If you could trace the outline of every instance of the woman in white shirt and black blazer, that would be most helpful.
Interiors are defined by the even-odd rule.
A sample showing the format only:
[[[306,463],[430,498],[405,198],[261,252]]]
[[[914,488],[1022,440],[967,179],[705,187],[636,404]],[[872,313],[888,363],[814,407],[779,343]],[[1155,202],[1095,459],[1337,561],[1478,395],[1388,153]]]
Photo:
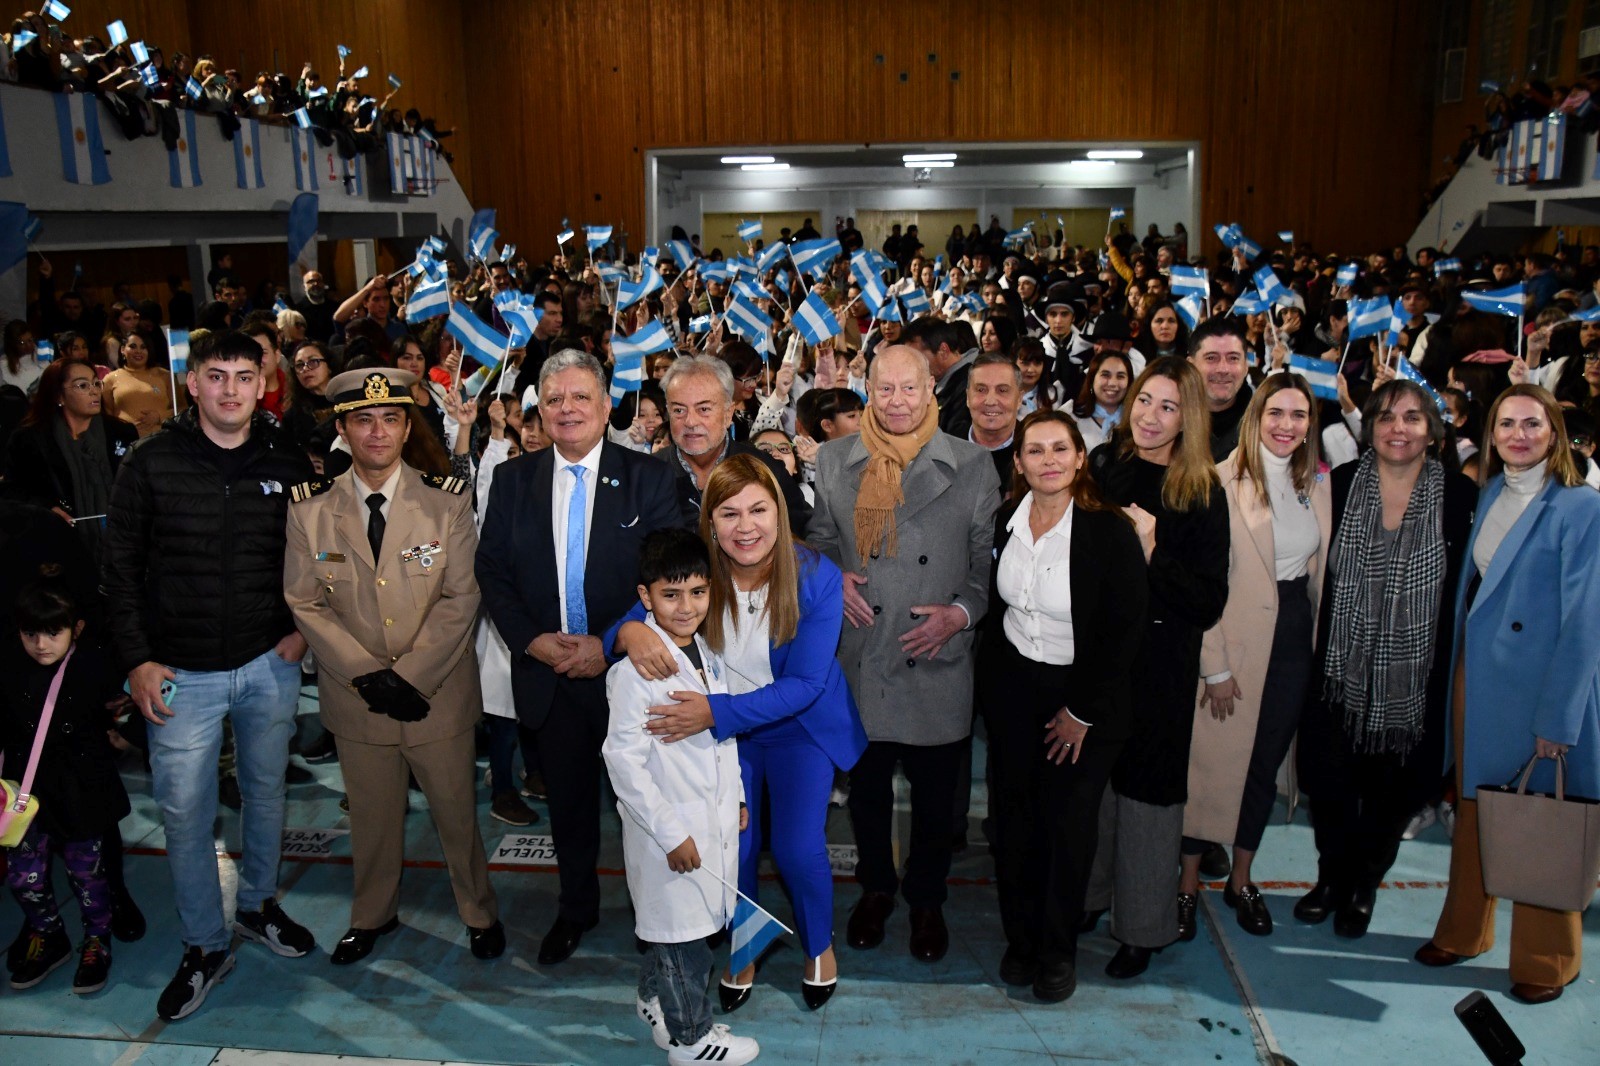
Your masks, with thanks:
[[[999,972],[1008,985],[1032,985],[1035,995],[1046,1001],[1062,1001],[1074,992],[1076,944],[1097,840],[1099,806],[1114,763],[1131,731],[1131,670],[1140,642],[1127,638],[1144,630],[1148,591],[1143,552],[1131,521],[1118,509],[1104,503],[1088,470],[1082,434],[1068,411],[1052,410],[1030,414],[1018,427],[1015,459],[1018,475],[1011,501],[997,512],[990,603],[977,665],[976,694],[988,728],[999,901],[1007,945]]]

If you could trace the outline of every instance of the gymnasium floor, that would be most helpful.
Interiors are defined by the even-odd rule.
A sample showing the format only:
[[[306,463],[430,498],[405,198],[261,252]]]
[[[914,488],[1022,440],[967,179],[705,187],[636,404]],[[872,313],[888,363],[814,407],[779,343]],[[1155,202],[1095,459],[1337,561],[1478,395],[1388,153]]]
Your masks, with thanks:
[[[1212,890],[1204,894],[1200,938],[1168,949],[1133,983],[1112,982],[1101,970],[1115,949],[1103,925],[1080,945],[1078,992],[1063,1005],[1043,1005],[995,976],[1002,948],[988,856],[977,824],[984,811],[980,770],[973,807],[972,846],[957,858],[946,915],[953,939],[948,957],[931,967],[909,958],[904,906],[893,915],[884,947],[863,954],[841,945],[855,886],[841,880],[836,897],[842,987],[823,1011],[807,1012],[799,997],[800,951],[789,936],[764,960],[755,995],[729,1022],[762,1043],[761,1063],[1053,1063],[1086,1061],[1160,1064],[1291,1062],[1305,1066],[1370,1062],[1471,1063],[1484,1061],[1451,1009],[1470,990],[1484,989],[1528,1047],[1527,1064],[1592,1062],[1600,1042],[1600,990],[1586,972],[1557,1003],[1531,1009],[1508,998],[1504,940],[1510,907],[1502,905],[1501,945],[1480,959],[1439,972],[1409,961],[1437,918],[1449,850],[1438,825],[1404,846],[1366,938],[1352,942],[1294,922],[1289,909],[1316,867],[1305,816],[1270,827],[1255,869],[1278,926],[1268,939],[1246,936]],[[155,1019],[154,1000],[177,966],[179,946],[160,829],[143,772],[127,773],[135,811],[123,824],[130,884],[151,925],[141,942],[116,945],[111,985],[81,1000],[70,993],[70,965],[29,991],[0,990],[0,1062],[19,1066],[317,1064],[336,1062],[645,1064],[665,1061],[631,1011],[637,966],[615,821],[602,854],[603,922],[568,963],[546,970],[531,961],[553,914],[554,867],[496,862],[494,880],[511,940],[505,957],[486,964],[469,955],[421,795],[413,792],[401,932],[384,939],[366,963],[336,970],[326,956],[348,924],[348,839],[336,832],[347,825],[336,804],[343,787],[337,762],[312,767],[318,781],[290,789],[287,821],[304,856],[286,856],[280,888],[285,909],[315,932],[320,950],[300,960],[282,959],[251,943],[238,946],[238,966],[195,1016],[175,1024]],[[530,833],[489,819],[486,793],[479,810],[491,862],[504,838]],[[238,850],[237,817],[225,810],[219,822],[220,847]],[[0,903],[0,937],[8,940],[20,917],[8,892]],[[1585,917],[1586,952],[1600,952],[1600,908]],[[830,816],[830,838],[848,843],[848,816],[837,808]],[[775,882],[763,899],[785,921],[790,912]],[[538,861],[538,842],[524,842],[508,858]],[[81,930],[70,904],[66,918],[76,940]],[[308,689],[302,711],[314,712],[314,693]],[[220,855],[226,882],[232,862]]]

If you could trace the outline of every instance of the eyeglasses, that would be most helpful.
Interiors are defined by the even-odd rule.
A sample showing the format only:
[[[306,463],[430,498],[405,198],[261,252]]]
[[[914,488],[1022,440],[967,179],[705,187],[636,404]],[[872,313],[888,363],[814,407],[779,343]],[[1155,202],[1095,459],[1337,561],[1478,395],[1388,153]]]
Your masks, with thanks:
[[[1584,360],[1587,362],[1591,362],[1600,361],[1600,351],[1584,351]]]
[[[96,379],[81,379],[69,383],[66,387],[80,392],[99,391],[103,388],[100,380]]]
[[[793,453],[793,446],[787,443],[766,442],[755,445],[758,449],[769,454],[788,455]]]
[[[313,369],[316,367],[326,365],[326,360],[321,358],[311,358],[313,359],[298,360],[294,364],[294,369],[297,373]]]

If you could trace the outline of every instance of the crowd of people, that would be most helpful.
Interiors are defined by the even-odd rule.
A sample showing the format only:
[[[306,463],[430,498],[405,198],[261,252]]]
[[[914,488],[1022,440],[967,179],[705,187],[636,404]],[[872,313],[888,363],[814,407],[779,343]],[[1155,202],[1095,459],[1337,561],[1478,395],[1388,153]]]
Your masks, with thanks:
[[[299,680],[313,674],[349,801],[354,882],[350,924],[331,961],[359,963],[397,926],[407,777],[427,795],[471,953],[488,961],[541,916],[500,914],[476,823],[475,731],[483,719],[492,817],[515,826],[547,817],[559,857],[559,892],[537,961],[559,966],[599,921],[603,782],[616,794],[638,937],[648,946],[636,1011],[671,1061],[749,1062],[759,1047],[713,1019],[709,937],[728,927],[769,851],[795,910],[804,1003],[820,1008],[840,982],[826,827],[830,803],[845,806],[859,857],[845,943],[879,949],[902,901],[910,955],[933,963],[950,947],[944,909],[953,854],[967,847],[974,772],[984,774],[1004,949],[998,977],[1055,1003],[1077,988],[1077,942],[1109,915],[1111,979],[1133,980],[1197,931],[1198,894],[1209,879],[1245,933],[1270,936],[1276,918],[1251,872],[1282,789],[1310,797],[1319,866],[1293,917],[1361,938],[1402,841],[1426,817],[1454,821],[1449,896],[1419,963],[1445,966],[1489,949],[1495,913],[1480,870],[1475,791],[1538,761],[1532,787],[1550,791],[1559,755],[1570,794],[1600,795],[1599,492],[1593,437],[1600,381],[1600,248],[1456,259],[1398,248],[1348,262],[1293,243],[1253,261],[1247,241],[1191,262],[1186,237],[1116,231],[1097,249],[974,226],[931,260],[912,231],[872,262],[845,220],[825,261],[768,258],[763,244],[682,264],[677,252],[622,266],[623,282],[660,277],[654,292],[622,308],[613,263],[450,262],[451,297],[507,337],[499,365],[476,367],[442,317],[412,323],[408,272],[376,276],[341,300],[314,270],[299,301],[269,307],[219,263],[175,393],[157,315],[120,303],[102,312],[40,270],[39,305],[6,327],[0,398],[13,407],[5,477],[19,671],[3,725],[8,768],[49,728],[37,789],[44,808],[11,856],[26,923],[8,961],[18,989],[77,957],[76,992],[106,982],[121,887],[96,882],[127,802],[101,731],[38,722],[142,720],[185,953],[157,1013],[184,1018],[235,963],[210,850],[220,753],[231,748],[245,827],[235,932],[286,957],[311,953],[315,940],[275,900],[278,843]],[[1511,993],[1530,1004],[1556,999],[1581,965],[1579,915],[1518,904],[1511,929]],[[58,852],[85,903],[85,940],[74,954],[43,877]],[[724,1015],[752,997],[758,968],[739,938],[714,987]],[[1394,300],[1393,329],[1351,340],[1355,300]],[[537,327],[515,348],[501,311],[517,293],[539,311]],[[672,343],[643,361],[639,382],[617,370],[656,321]],[[910,834],[895,861],[895,773],[910,784]],[[1485,312],[1463,294],[1512,286],[1521,294],[1511,312]],[[1172,298],[1206,266],[1206,301]],[[832,316],[823,339],[804,305]],[[975,727],[989,757],[974,771]]]
[[[0,37],[0,80],[55,92],[94,95],[125,137],[160,136],[172,150],[180,139],[179,110],[188,109],[215,117],[223,137],[231,140],[244,117],[282,126],[292,124],[301,110],[319,145],[335,148],[344,160],[380,149],[385,132],[419,136],[448,161],[452,158],[441,142],[457,132],[454,127],[444,129],[416,108],[402,110],[388,106],[404,84],[398,76],[389,73],[387,83],[378,83],[381,98],[366,91],[376,81],[366,65],[347,70],[356,61],[344,46],[338,46],[337,76],[329,82],[308,59],[296,74],[263,70],[254,74],[221,65],[214,57],[175,51],[169,55],[158,43],[123,36],[121,41],[93,31],[81,37],[44,10],[23,12]]]

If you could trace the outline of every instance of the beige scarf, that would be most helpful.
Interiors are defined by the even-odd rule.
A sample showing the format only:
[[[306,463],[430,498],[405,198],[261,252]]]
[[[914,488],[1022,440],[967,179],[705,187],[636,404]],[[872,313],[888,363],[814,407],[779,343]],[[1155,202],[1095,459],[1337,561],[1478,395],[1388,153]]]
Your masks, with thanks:
[[[890,557],[896,556],[898,548],[895,514],[896,507],[904,503],[902,480],[906,468],[938,431],[938,404],[931,400],[922,421],[911,433],[898,435],[887,432],[877,420],[875,410],[869,405],[861,421],[860,437],[869,454],[869,459],[860,481],[854,517],[857,555],[864,566],[871,556],[879,552]]]

